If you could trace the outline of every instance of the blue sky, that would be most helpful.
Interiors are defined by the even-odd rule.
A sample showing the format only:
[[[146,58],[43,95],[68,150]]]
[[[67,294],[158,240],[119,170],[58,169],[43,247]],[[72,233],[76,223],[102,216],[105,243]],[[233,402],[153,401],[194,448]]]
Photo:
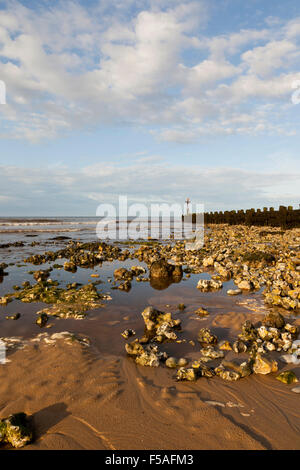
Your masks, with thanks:
[[[300,87],[300,10],[298,1],[243,0],[135,0],[45,1],[0,1],[0,79],[6,83],[7,103],[0,106],[0,215],[95,215],[98,204],[117,201],[119,194],[128,196],[129,201],[145,203],[157,202],[182,203],[188,195],[194,203],[204,204],[207,210],[250,208],[286,204],[298,205],[300,201],[299,115],[300,105],[292,102],[292,96]]]

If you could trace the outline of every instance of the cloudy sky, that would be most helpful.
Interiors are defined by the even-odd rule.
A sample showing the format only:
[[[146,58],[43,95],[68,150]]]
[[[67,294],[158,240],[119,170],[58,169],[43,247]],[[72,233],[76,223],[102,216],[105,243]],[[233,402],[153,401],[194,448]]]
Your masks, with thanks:
[[[126,195],[131,202],[183,202],[187,196],[195,203],[204,204],[207,210],[248,208],[300,203],[300,0],[76,0],[0,1],[0,79],[6,84],[6,104],[0,104],[0,215],[94,215],[99,203],[116,202],[119,195]]]

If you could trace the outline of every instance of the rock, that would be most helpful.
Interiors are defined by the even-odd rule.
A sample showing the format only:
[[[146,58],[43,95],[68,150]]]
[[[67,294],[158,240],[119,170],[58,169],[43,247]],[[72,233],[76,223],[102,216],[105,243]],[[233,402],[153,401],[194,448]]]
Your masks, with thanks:
[[[198,360],[194,360],[192,363],[192,368],[199,369],[202,365],[202,361]]]
[[[227,295],[229,295],[233,296],[238,295],[242,293],[242,290],[240,289],[230,289],[227,291]]]
[[[284,351],[288,351],[292,346],[292,334],[287,332],[288,333],[281,333],[281,341],[279,340],[276,342],[281,346]]]
[[[158,317],[159,317],[164,314],[160,311],[151,306],[147,307],[146,307],[142,313],[143,318],[146,326],[147,331],[155,330],[157,322]]]
[[[146,273],[146,269],[144,267],[140,266],[132,266],[130,269],[134,276],[137,276],[141,274],[145,274]]]
[[[20,448],[24,446],[32,441],[32,432],[30,424],[26,414],[24,413],[11,414],[8,418],[0,420],[0,442],[11,444],[14,448]]]
[[[248,320],[246,320],[242,326],[242,333],[238,336],[244,341],[248,341],[252,342],[256,340],[258,336],[258,333],[253,324]]]
[[[296,387],[291,390],[291,391],[295,393],[300,393],[300,387]]]
[[[175,265],[174,267],[173,265],[172,276],[173,278],[177,278],[178,280],[182,280],[181,279],[183,275],[183,270],[181,265]]]
[[[294,350],[299,349],[300,349],[300,340],[297,340],[293,341],[293,342],[292,346]]]
[[[220,350],[224,350],[231,351],[232,349],[230,342],[226,340],[224,340],[219,343],[219,348]]]
[[[141,354],[144,352],[144,348],[143,347],[140,343],[139,340],[136,340],[131,343],[126,343],[125,348],[128,355],[136,356]]]
[[[148,346],[143,352],[143,353],[137,356],[135,360],[137,364],[144,366],[154,367],[158,367],[160,363],[161,356],[162,355],[158,354],[158,350],[157,346]]]
[[[223,351],[216,351],[213,347],[209,346],[208,346],[200,351],[202,355],[203,356],[212,360],[222,358],[224,357],[224,355]]]
[[[244,362],[240,364],[239,371],[241,377],[246,377],[252,374],[253,370],[253,361],[254,360],[250,359],[246,362],[245,360]]]
[[[184,311],[182,310],[185,310],[186,306],[182,303],[178,304],[178,308],[177,306],[178,310]]]
[[[4,305],[4,306],[11,302],[12,302],[12,298],[5,296],[1,297],[0,298],[0,305]]]
[[[215,368],[214,370],[215,374],[224,380],[231,381],[235,381],[242,377],[241,376],[238,372],[237,372],[233,370],[225,370],[225,368],[221,363],[221,365]]]
[[[132,280],[133,276],[133,273],[125,268],[119,268],[114,271],[114,278],[117,280]]]
[[[215,374],[214,369],[210,368],[203,364],[201,364],[201,368],[199,370],[201,377],[211,378],[215,376]]]
[[[223,287],[223,283],[219,280],[215,280],[213,279],[209,280],[203,279],[201,279],[198,281],[197,288],[203,291],[207,291],[216,289],[220,289]]]
[[[275,341],[279,339],[281,334],[279,330],[277,328],[269,327],[269,332],[272,336],[272,340]]]
[[[291,333],[291,335],[295,338],[297,337],[299,330],[297,325],[292,325],[287,323],[284,327],[284,329],[290,333]]]
[[[231,381],[235,381],[241,378],[240,374],[238,372],[225,370],[225,371],[220,373],[220,377],[224,380]]]
[[[208,258],[204,258],[202,263],[204,267],[209,267],[214,265],[214,258],[210,257],[206,257]]]
[[[238,354],[243,353],[247,351],[247,347],[245,343],[242,341],[239,340],[234,342],[232,348],[234,352]]]
[[[300,363],[300,357],[299,359],[297,353],[293,354],[282,355],[281,358],[285,363],[290,364],[299,365]]]
[[[188,364],[188,360],[184,358],[180,358],[178,361],[178,366],[180,367],[184,367]]]
[[[257,354],[253,365],[253,371],[257,374],[261,374],[265,375],[278,370],[278,365],[276,361],[271,361],[264,357],[263,357],[259,354]]]
[[[269,329],[264,326],[262,326],[257,329],[258,334],[261,339],[266,341],[271,340],[273,336],[271,331],[267,330]]]
[[[237,285],[240,290],[245,290],[249,291],[253,289],[253,285],[250,281],[244,280],[240,282],[239,281],[238,285]]]
[[[68,261],[64,263],[64,269],[65,271],[69,271],[73,273],[75,273],[77,271],[77,267],[75,263],[70,261]]]
[[[165,339],[172,340],[176,340],[177,336],[173,329],[172,323],[171,323],[167,321],[157,327],[156,331],[156,335],[154,339],[159,342],[161,342]]]
[[[284,328],[285,324],[285,322],[284,318],[280,313],[276,312],[271,312],[267,314],[266,315],[262,322],[265,326],[270,327],[274,327],[278,329]]]
[[[256,250],[252,252],[246,252],[243,256],[243,260],[251,264],[253,263],[256,264],[259,262],[261,263],[272,264],[276,259],[273,254],[267,253],[263,251],[258,251]]]
[[[127,339],[135,335],[136,334],[134,330],[132,329],[126,329],[120,334],[126,339]]]
[[[231,278],[231,272],[223,267],[222,266],[218,266],[216,269],[216,270],[221,277],[226,280],[230,280]]]
[[[59,282],[49,280],[31,286],[30,283],[26,284],[22,290],[18,291],[14,294],[15,298],[24,302],[41,302],[51,304],[53,306],[42,310],[49,315],[57,316],[66,318],[71,317],[77,318],[84,317],[87,311],[103,306],[99,300],[105,298],[105,294],[99,294],[94,284],[90,282],[79,289],[73,288],[72,286],[65,289],[57,287]]]
[[[178,364],[177,359],[173,357],[169,357],[166,361],[165,363],[167,367],[172,368],[176,368]]]
[[[140,344],[139,340],[135,340],[134,342],[130,343],[126,343],[125,348],[127,353],[132,356],[135,356],[135,362],[140,365],[144,366],[155,367],[159,366],[161,360],[166,359],[165,353],[159,352],[158,346],[151,345],[147,345],[144,347]]]
[[[40,327],[44,327],[47,323],[49,318],[48,315],[44,312],[42,313],[38,316],[38,317],[36,321],[36,324],[40,326]]]
[[[187,369],[182,367],[177,371],[177,375],[176,377],[177,381],[194,381],[200,376],[197,374],[197,370],[193,368],[189,368]]]
[[[193,312],[201,317],[208,316],[209,314],[209,312],[205,309],[201,307],[199,308],[198,309]]]
[[[33,275],[35,280],[38,282],[41,282],[46,281],[49,276],[49,270],[38,270],[40,271],[35,271]]]
[[[158,310],[151,306],[149,306],[141,313],[145,323],[146,329],[152,336],[156,335],[155,339],[159,339],[160,343],[162,339],[171,339],[175,340],[177,337],[173,329],[180,327],[181,320],[176,320],[172,319],[171,313],[165,313]],[[159,337],[160,335],[161,339]]]
[[[298,380],[294,372],[292,371],[286,371],[281,373],[275,378],[278,380],[286,384],[289,384],[298,382]]]
[[[6,316],[6,319],[9,320],[18,320],[21,316],[21,314],[20,313],[16,313],[16,314]]]
[[[250,359],[246,362],[246,361],[240,364],[238,364],[233,361],[227,361],[223,360],[221,365],[227,369],[231,369],[238,373],[242,378],[248,376],[252,374],[253,361],[254,360]]]
[[[150,269],[150,284],[154,289],[161,290],[165,289],[170,286],[173,282],[177,283],[181,281],[183,273],[181,265],[177,266],[170,264],[164,259],[160,259],[159,261],[155,261],[151,264]]]
[[[199,330],[198,335],[198,341],[201,343],[213,344],[217,343],[218,340],[216,336],[213,334],[211,332],[208,328],[203,328]]]
[[[130,280],[126,280],[118,286],[118,289],[123,291],[128,292],[131,290],[131,284]]]
[[[157,278],[161,279],[173,277],[173,276],[178,277],[182,276],[183,272],[182,271],[182,266],[177,266],[170,264],[164,259],[160,259],[160,260],[153,262],[150,267],[150,278]]]
[[[268,341],[265,344],[265,346],[268,351],[272,351],[276,350],[276,347],[272,342]]]

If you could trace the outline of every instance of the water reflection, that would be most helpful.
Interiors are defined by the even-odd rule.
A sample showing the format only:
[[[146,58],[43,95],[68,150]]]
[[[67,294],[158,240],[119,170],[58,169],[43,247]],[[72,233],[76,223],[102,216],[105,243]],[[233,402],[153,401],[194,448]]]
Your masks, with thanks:
[[[171,284],[176,283],[180,283],[180,282],[182,279],[182,275],[178,276],[174,276],[165,278],[156,278],[150,277],[150,285],[153,289],[158,290],[163,290],[168,288]]]

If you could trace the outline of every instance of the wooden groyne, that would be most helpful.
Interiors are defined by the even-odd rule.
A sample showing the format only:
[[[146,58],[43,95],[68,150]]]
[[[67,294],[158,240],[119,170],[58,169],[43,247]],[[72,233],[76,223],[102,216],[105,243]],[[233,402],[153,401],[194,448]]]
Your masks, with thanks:
[[[223,224],[236,225],[259,226],[267,226],[287,228],[293,228],[300,227],[300,209],[295,209],[291,206],[286,207],[281,205],[277,211],[272,207],[270,208],[256,209],[224,211],[209,212],[204,214],[204,224]],[[196,214],[192,214],[193,223],[196,223]]]

